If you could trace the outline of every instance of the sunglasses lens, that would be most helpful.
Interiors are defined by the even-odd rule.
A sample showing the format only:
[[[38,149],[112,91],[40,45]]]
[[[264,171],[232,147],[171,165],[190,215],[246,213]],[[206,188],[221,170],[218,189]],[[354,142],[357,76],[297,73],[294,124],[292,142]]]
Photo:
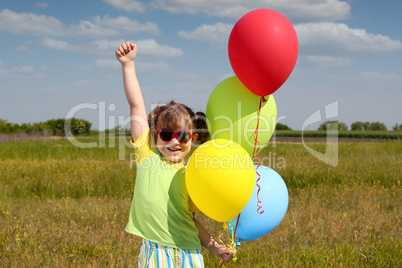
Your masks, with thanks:
[[[191,138],[191,134],[187,131],[180,131],[178,134],[178,140],[183,143],[187,143]]]
[[[164,130],[160,131],[160,138],[164,141],[168,141],[172,140],[173,136],[173,135],[172,131],[171,131],[167,129],[162,129]]]

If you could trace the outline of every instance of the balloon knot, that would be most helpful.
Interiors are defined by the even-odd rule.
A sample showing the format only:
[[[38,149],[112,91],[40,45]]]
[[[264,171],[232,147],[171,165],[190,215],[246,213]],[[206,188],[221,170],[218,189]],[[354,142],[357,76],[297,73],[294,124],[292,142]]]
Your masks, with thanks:
[[[262,101],[262,102],[266,102],[268,100],[263,96],[261,97]]]

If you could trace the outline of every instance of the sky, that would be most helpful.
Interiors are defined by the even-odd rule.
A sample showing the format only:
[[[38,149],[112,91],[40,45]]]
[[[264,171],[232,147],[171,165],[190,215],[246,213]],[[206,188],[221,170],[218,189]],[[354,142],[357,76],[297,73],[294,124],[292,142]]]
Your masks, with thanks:
[[[183,103],[198,111],[205,111],[208,99],[215,87],[226,78],[234,75],[228,56],[228,38],[235,23],[245,14],[255,9],[266,8],[276,10],[289,19],[296,31],[299,43],[298,59],[293,71],[287,80],[273,95],[277,105],[278,122],[297,130],[312,130],[328,119],[343,122],[350,126],[355,121],[383,122],[389,130],[397,123],[402,125],[402,31],[401,0],[351,0],[347,1],[333,0],[152,0],[145,1],[129,0],[85,0],[54,1],[0,0],[0,119],[15,123],[31,123],[72,116],[90,121],[94,129],[112,128],[127,121],[129,109],[124,93],[120,66],[113,53],[121,43],[128,40],[137,44],[136,68],[148,113],[154,103],[175,100]],[[322,115],[316,120],[312,120],[312,115]],[[326,107],[336,108],[330,114]]]

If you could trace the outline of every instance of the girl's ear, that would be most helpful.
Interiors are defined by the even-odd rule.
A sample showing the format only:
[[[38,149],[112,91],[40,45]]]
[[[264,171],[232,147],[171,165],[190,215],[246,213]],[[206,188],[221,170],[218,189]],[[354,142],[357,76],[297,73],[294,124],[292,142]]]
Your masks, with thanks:
[[[197,134],[199,133],[195,133],[192,138],[192,143],[195,143],[197,140],[199,135]]]

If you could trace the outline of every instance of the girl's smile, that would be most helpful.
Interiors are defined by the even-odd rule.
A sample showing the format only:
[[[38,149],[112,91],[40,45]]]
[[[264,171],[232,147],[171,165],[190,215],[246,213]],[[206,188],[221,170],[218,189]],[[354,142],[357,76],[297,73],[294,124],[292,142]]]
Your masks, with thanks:
[[[181,148],[167,148],[169,151],[174,152],[180,152],[181,150]]]

